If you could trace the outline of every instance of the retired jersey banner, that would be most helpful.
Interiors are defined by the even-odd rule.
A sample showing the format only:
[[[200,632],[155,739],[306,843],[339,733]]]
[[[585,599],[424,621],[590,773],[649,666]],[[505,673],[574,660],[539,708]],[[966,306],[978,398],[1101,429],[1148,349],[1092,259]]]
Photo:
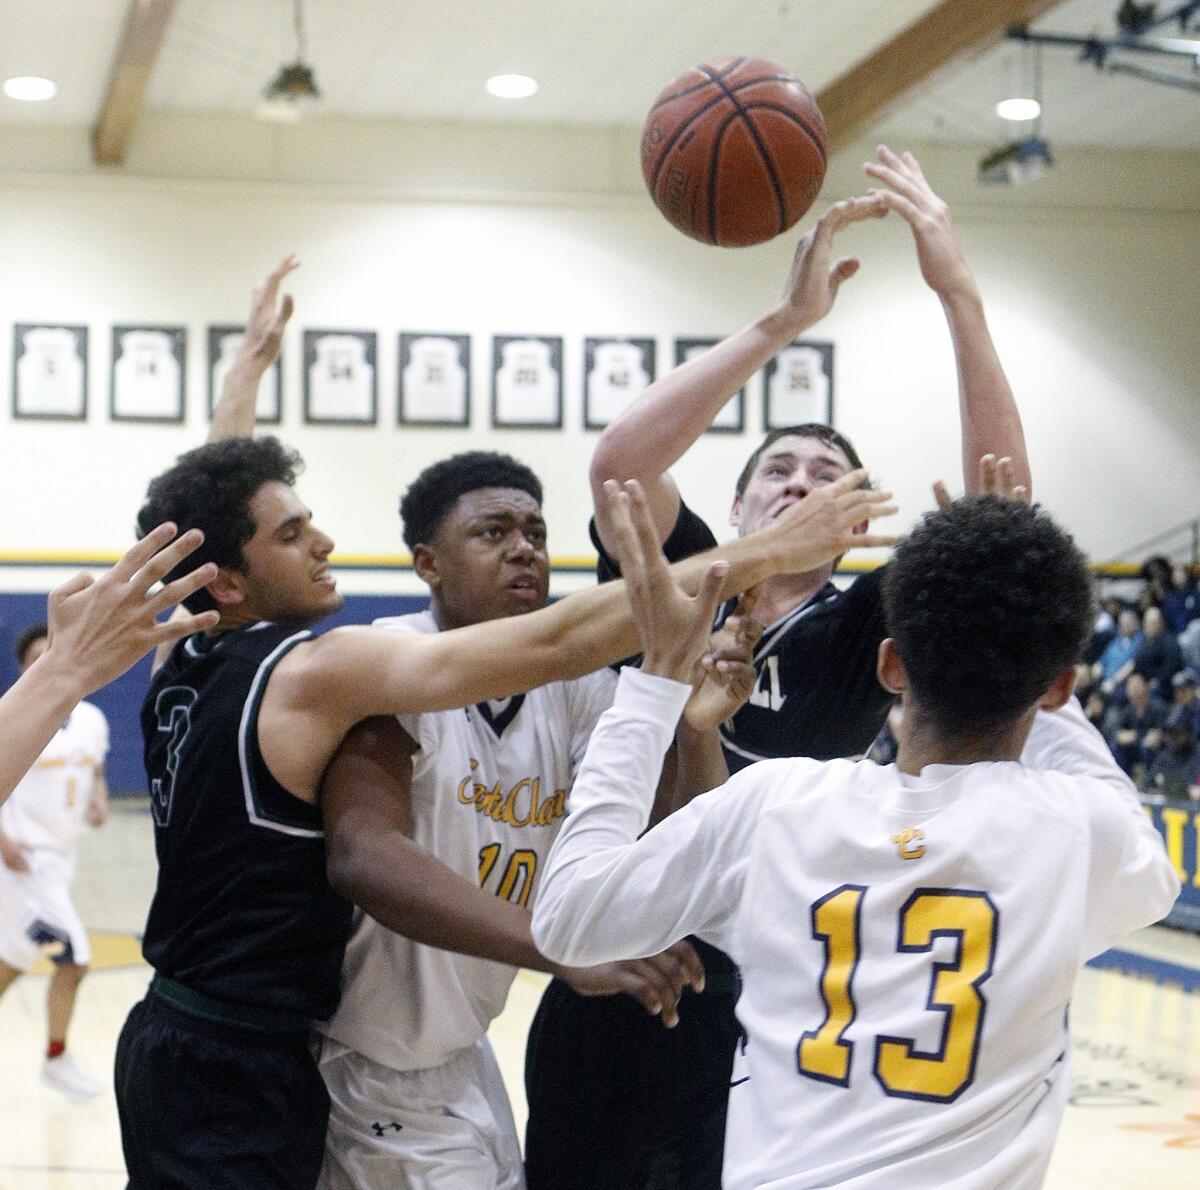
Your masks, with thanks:
[[[1200,803],[1184,802],[1167,802],[1157,805],[1146,805],[1144,808],[1163,837],[1167,852],[1182,886],[1180,896],[1170,914],[1165,919],[1167,923],[1200,933],[1200,846],[1197,841],[1200,834]]]

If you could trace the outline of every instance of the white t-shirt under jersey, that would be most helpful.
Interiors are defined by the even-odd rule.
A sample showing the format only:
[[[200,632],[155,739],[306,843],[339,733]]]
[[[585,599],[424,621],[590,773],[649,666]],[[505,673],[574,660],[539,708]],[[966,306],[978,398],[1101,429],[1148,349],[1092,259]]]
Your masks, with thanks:
[[[0,831],[25,847],[70,853],[85,828],[86,813],[93,791],[96,768],[102,764],[109,750],[109,728],[104,714],[92,703],[82,702],[77,705],[7,801],[0,808]]]
[[[595,723],[612,702],[616,676],[606,669],[572,681],[551,683],[505,702],[489,704],[490,723],[478,707],[400,717],[400,722],[420,747],[413,759],[412,819],[414,841],[460,874],[478,880],[484,890],[532,908],[551,846],[564,818],[566,799]],[[439,1065],[480,1038],[503,1008],[516,970],[510,966],[421,945],[389,931],[359,911],[344,963],[342,1000],[335,1016],[319,1026],[330,1038],[394,1070],[421,1069]],[[374,626],[399,631],[437,632],[431,613],[377,620]]]
[[[733,1068],[723,1185],[728,1189],[839,1186],[894,1190],[1036,1187],[1041,1184],[1067,1092],[1067,1008],[1079,967],[1130,931],[1164,917],[1180,888],[1161,841],[1104,744],[1074,701],[1057,714],[1039,714],[1020,762],[926,767],[918,777],[867,761],[770,760],[751,766],[637,839],[647,820],[657,770],[688,688],[626,669],[613,708],[599,723],[573,793],[572,811],[543,880],[532,932],[541,951],[554,960],[578,965],[654,951],[691,932],[729,952],[740,967],[745,987],[736,1008],[749,1040]]]

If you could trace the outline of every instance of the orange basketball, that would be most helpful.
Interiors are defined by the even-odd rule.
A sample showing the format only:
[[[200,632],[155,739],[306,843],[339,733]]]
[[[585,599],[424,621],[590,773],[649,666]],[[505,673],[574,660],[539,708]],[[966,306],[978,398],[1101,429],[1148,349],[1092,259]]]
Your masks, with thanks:
[[[676,78],[658,96],[648,114],[641,142],[642,173],[654,202],[670,223],[694,239],[730,248],[763,243],[787,230],[809,209],[820,189],[826,169],[826,127],[814,98],[799,80],[770,62],[754,58],[731,58],[699,65]]]

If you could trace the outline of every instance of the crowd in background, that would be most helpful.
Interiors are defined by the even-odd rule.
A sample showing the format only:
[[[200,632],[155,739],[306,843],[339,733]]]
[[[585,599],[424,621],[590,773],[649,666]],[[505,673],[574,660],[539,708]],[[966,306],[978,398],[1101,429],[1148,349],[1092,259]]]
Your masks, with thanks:
[[[1200,801],[1200,588],[1195,570],[1157,556],[1147,561],[1142,570],[1143,585],[1132,602],[1112,595],[1103,598],[1083,661],[1077,668],[1076,692],[1088,718],[1103,735],[1119,765],[1149,798]],[[895,709],[869,754],[882,764],[895,760],[899,708]]]

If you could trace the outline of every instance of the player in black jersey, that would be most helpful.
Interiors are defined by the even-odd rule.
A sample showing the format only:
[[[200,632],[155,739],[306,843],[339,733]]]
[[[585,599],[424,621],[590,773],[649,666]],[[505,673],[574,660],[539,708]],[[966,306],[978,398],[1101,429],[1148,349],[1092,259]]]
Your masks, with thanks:
[[[205,531],[205,542],[188,563],[216,563],[216,576],[186,601],[190,611],[217,610],[216,628],[177,643],[151,685],[142,715],[160,873],[143,946],[156,972],[149,994],[131,1013],[118,1044],[116,1078],[123,1144],[132,1187],[311,1187],[319,1171],[329,1104],[308,1044],[308,1021],[332,1011],[350,912],[328,887],[317,793],[327,764],[349,729],[367,718],[462,707],[590,672],[630,652],[637,644],[632,618],[620,587],[596,588],[509,621],[501,635],[488,623],[429,635],[341,627],[315,637],[310,628],[342,605],[328,561],[334,542],[318,528],[293,487],[300,459],[275,439],[232,438],[192,450],[151,483],[138,521],[143,530],[164,520]],[[749,539],[716,552],[729,566],[720,586],[728,595],[779,571],[818,565],[853,544],[852,527],[888,508],[886,495],[864,491],[852,477]],[[715,558],[695,559],[677,569],[694,591]]]
[[[988,331],[979,292],[965,261],[946,207],[929,186],[915,158],[881,149],[866,171],[882,188],[834,205],[799,242],[782,301],[760,320],[662,378],[610,425],[598,442],[591,469],[596,517],[591,533],[600,553],[600,579],[617,576],[602,486],[606,479],[641,481],[668,559],[677,559],[715,544],[710,528],[684,504],[667,470],[707,428],[726,403],[766,362],[829,312],[840,285],[859,269],[856,259],[832,260],[833,236],[851,223],[898,213],[912,228],[922,276],[942,302],[958,364],[962,413],[964,476],[969,493],[979,489],[979,460],[987,453],[1009,457],[1004,483],[1030,488],[1020,417]],[[527,1053],[526,1083],[530,1112],[526,1140],[528,1190],[715,1190],[719,1187],[728,1087],[738,1029],[735,1018],[736,972],[726,956],[696,941],[707,971],[705,994],[683,997],[678,1029],[659,1037],[613,998],[584,1001],[556,981],[547,989],[534,1024]],[[883,723],[892,699],[875,678],[876,654],[884,633],[880,570],[860,577],[844,591],[833,585],[834,560],[819,569],[775,576],[759,589],[753,615],[765,629],[753,653],[759,680],[749,700],[721,730],[729,770],[769,757],[806,756],[822,760],[865,753]],[[810,424],[773,431],[747,461],[737,481],[731,519],[740,534],[752,532],[862,464],[849,440],[828,426]]]

